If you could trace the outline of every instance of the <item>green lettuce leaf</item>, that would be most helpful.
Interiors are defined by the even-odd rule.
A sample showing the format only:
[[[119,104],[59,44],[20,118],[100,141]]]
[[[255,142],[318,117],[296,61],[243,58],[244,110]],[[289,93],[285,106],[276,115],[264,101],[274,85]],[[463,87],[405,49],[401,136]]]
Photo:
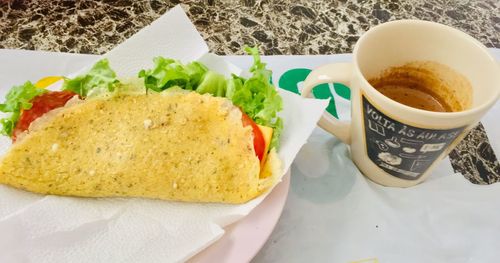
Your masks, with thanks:
[[[105,89],[110,92],[114,91],[119,83],[118,79],[116,77],[116,73],[110,68],[108,59],[102,59],[95,63],[93,66],[86,74],[80,75],[72,79],[65,78],[64,83],[62,89],[74,92],[78,94],[82,97],[87,97],[90,91],[94,89]]]
[[[11,113],[8,117],[0,119],[0,122],[2,126],[0,132],[2,134],[10,137],[11,136],[16,125],[19,120],[22,110],[26,110],[31,109],[32,105],[32,99],[48,91],[44,90],[46,89],[39,88],[29,81],[26,81],[23,85],[15,86],[9,91],[6,97],[6,101],[2,104],[0,104],[0,111],[6,113]]]
[[[226,94],[226,98],[232,100],[235,92],[237,90],[241,90],[246,79],[245,79],[234,74],[232,74],[232,78],[228,79],[227,81]]]
[[[139,77],[144,79],[144,83],[147,90],[151,89],[152,91],[160,92],[171,87],[177,86],[183,89],[190,90],[194,90],[200,83],[208,70],[204,65],[198,62],[194,62],[184,65],[179,61],[172,59],[160,57],[156,57],[154,60],[154,68],[147,70],[141,70],[138,75]]]
[[[202,80],[198,86],[195,90],[199,93],[202,94],[209,93],[215,96],[220,97],[224,97],[226,93],[226,89],[227,85],[225,77],[222,75],[213,71],[207,71]]]
[[[283,104],[282,99],[271,81],[272,72],[266,68],[266,64],[261,62],[257,47],[252,48],[245,47],[246,52],[253,56],[255,62],[250,69],[251,77],[245,80],[245,79],[233,75],[233,83],[243,82],[242,86],[235,83],[234,88],[231,92],[231,99],[235,105],[239,106],[243,111],[258,124],[274,128],[273,136],[270,148],[279,147],[279,139],[283,126],[283,122],[276,114],[283,109]]]
[[[275,122],[270,125],[273,129],[273,134],[270,145],[270,149],[272,149],[274,147],[278,148],[280,144],[280,139],[282,132],[284,125],[283,127],[283,122],[282,118],[277,118]]]

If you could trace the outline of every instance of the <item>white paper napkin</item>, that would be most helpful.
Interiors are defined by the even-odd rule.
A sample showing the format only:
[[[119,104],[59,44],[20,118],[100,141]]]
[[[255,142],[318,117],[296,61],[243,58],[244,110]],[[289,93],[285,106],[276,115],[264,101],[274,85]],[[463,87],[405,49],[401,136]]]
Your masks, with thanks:
[[[0,185],[0,262],[172,262],[186,260],[214,242],[223,235],[223,227],[244,217],[264,199],[265,195],[242,205],[206,204],[195,204],[139,199],[92,199],[36,195]],[[207,49],[201,38],[180,7],[176,7],[106,55],[112,66],[121,76],[134,75],[142,68],[151,66],[153,57],[159,55],[176,58],[186,61],[201,58],[209,67],[225,71],[221,73],[237,72],[241,70],[214,55],[206,55]],[[280,89],[284,102],[284,109],[281,115],[285,125],[279,155],[284,163],[284,171],[288,170],[296,155],[311,133],[328,102],[310,99],[303,99],[296,95]],[[13,69],[22,69],[26,74],[13,73],[10,67],[2,67],[0,79],[8,83],[20,84],[26,80],[23,76],[36,76],[47,68],[57,68],[56,64],[67,57],[57,54],[43,54],[47,58],[43,64],[32,64],[26,59],[20,61],[13,59],[20,51],[0,51],[0,59],[11,63]],[[5,138],[0,141],[1,152],[5,152],[10,144]],[[57,72],[48,72],[47,75],[68,74],[68,69],[62,68]],[[73,57],[72,60],[80,61],[84,60],[95,61],[94,58]],[[7,87],[1,87],[1,94],[5,94]]]

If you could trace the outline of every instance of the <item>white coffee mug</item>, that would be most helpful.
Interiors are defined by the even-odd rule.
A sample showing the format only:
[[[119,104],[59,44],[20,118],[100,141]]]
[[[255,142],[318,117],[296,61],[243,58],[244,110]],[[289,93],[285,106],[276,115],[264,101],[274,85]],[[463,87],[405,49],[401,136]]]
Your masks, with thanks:
[[[500,67],[484,45],[468,35],[456,29],[436,23],[416,20],[402,20],[382,24],[372,28],[363,35],[355,45],[352,63],[335,63],[322,66],[312,71],[305,81],[301,96],[310,96],[311,91],[315,86],[325,83],[341,83],[351,88],[351,122],[340,121],[325,112],[318,125],[349,145],[352,159],[365,176],[377,183],[388,186],[403,187],[413,186],[425,180],[434,166],[477,124],[480,119],[498,100],[500,92]],[[375,77],[388,68],[399,66],[416,61],[432,61],[446,65],[467,78],[471,85],[472,104],[467,110],[453,112],[435,112],[418,109],[397,102],[383,95],[368,83],[368,79]]]

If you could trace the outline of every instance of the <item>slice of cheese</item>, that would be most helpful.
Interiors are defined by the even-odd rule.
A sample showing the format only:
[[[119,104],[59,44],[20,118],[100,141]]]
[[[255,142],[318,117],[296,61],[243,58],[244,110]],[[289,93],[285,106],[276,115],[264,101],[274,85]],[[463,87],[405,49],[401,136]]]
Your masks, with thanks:
[[[63,77],[59,76],[47,76],[49,77],[45,77],[39,80],[35,83],[35,86],[39,88],[46,88],[59,81],[63,79]]]

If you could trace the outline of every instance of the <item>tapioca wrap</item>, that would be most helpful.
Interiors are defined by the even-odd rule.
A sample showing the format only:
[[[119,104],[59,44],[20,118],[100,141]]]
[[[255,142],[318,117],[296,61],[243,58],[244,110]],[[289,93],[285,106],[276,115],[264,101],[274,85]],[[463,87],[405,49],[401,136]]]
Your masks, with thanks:
[[[99,61],[87,74],[71,79],[65,79],[61,91],[45,91],[36,84],[26,83],[13,89],[0,109],[15,115],[2,120],[4,134],[10,135],[16,141],[0,162],[0,183],[36,193],[86,197],[140,197],[180,201],[203,202],[243,203],[256,197],[274,185],[281,172],[281,163],[275,151],[278,146],[281,121],[276,114],[281,108],[281,99],[269,81],[270,75],[256,55],[256,67],[250,70],[254,75],[247,79],[236,76],[227,79],[223,76],[209,70],[199,63],[184,65],[177,61],[157,57],[154,69],[142,71],[139,75],[144,83],[118,81],[106,61]]]

